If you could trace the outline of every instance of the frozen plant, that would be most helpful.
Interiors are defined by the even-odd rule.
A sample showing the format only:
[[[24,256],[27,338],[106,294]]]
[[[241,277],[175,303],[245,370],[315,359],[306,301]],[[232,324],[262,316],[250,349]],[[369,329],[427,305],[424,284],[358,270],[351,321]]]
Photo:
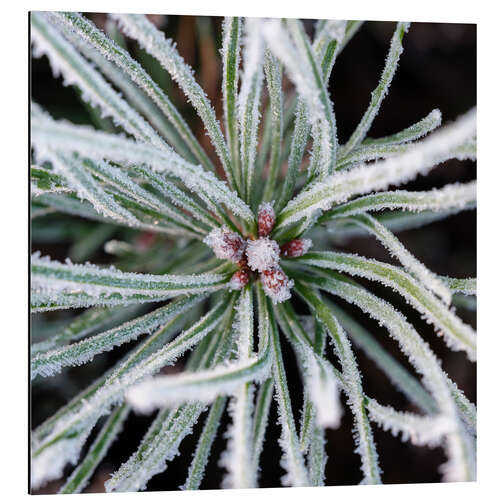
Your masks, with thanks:
[[[435,109],[418,122],[393,135],[374,139],[366,137],[394,76],[409,23],[399,22],[396,26],[379,82],[356,129],[345,144],[338,145],[334,107],[327,86],[337,57],[361,25],[358,21],[318,21],[311,41],[301,21],[225,18],[222,33],[223,127],[193,72],[161,30],[142,15],[110,14],[104,33],[83,15],[67,12],[35,12],[30,16],[33,57],[47,56],[55,78],[75,87],[100,126],[95,128],[53,118],[35,102],[31,106],[32,169],[32,214],[34,227],[52,214],[61,213],[93,221],[93,232],[77,239],[71,254],[81,261],[101,244],[115,260],[115,266],[61,262],[35,252],[31,260],[31,306],[34,313],[73,308],[89,308],[32,345],[31,375],[39,385],[68,367],[79,366],[120,345],[134,341],[134,346],[123,358],[32,431],[31,484],[35,489],[73,469],[62,484],[61,493],[81,492],[114,441],[124,436],[128,412],[157,412],[138,449],[105,482],[106,491],[139,491],[178,454],[179,445],[199,420],[205,421],[182,488],[199,489],[208,460],[215,460],[226,471],[222,487],[257,487],[270,409],[274,399],[279,416],[284,486],[324,485],[325,478],[325,429],[341,426],[344,412],[352,412],[354,443],[365,485],[383,482],[372,427],[374,423],[416,446],[439,446],[447,458],[440,470],[445,481],[472,481],[475,477],[476,409],[444,371],[440,361],[410,321],[392,305],[356,282],[352,277],[379,282],[403,297],[435,330],[452,350],[464,351],[472,363],[476,357],[476,332],[455,313],[454,303],[471,303],[477,287],[475,278],[459,279],[436,275],[406,249],[394,233],[476,206],[476,183],[454,184],[438,189],[417,192],[393,189],[453,158],[476,159],[476,114],[474,109],[441,127],[441,113]],[[137,42],[171,77],[200,117],[216,155],[208,155],[172,100],[125,47],[126,37]],[[381,404],[366,393],[351,341],[367,353],[417,410],[409,414]],[[374,235],[400,266],[335,250],[329,231],[339,235],[357,229]],[[342,301],[352,304],[384,326],[414,369],[412,375],[342,308]],[[284,341],[293,347],[302,378],[302,409],[300,421],[295,418],[282,349]],[[225,410],[230,418],[223,456],[211,457],[211,448]],[[80,456],[95,426],[101,427],[84,455]],[[340,392],[346,393],[347,408],[342,407]],[[176,371],[161,370],[175,363]]]

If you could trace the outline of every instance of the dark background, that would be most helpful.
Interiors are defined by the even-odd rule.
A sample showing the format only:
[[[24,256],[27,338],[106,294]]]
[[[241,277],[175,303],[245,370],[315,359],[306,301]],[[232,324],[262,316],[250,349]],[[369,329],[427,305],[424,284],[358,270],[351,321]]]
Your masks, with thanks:
[[[476,26],[459,24],[413,23],[404,40],[404,50],[397,73],[369,135],[375,137],[397,132],[424,117],[435,107],[441,110],[444,122],[452,120],[476,104]],[[363,114],[383,66],[394,27],[393,22],[366,22],[340,55],[334,67],[330,84],[340,143],[345,142]],[[469,211],[419,229],[399,233],[400,240],[419,259],[436,273],[456,277],[476,276],[476,211]],[[168,36],[176,39],[179,52],[195,69],[197,77],[221,117],[220,38],[221,18],[198,18],[186,16],[169,16],[165,30]],[[439,466],[446,458],[441,449],[412,446],[373,425],[384,483],[440,482]],[[98,357],[90,365],[66,370],[62,375],[32,385],[32,423],[35,427],[132,347],[127,345]],[[472,401],[476,401],[476,370],[463,354],[449,351],[428,325],[396,294],[381,286],[362,282],[371,290],[390,301],[408,317],[443,362],[444,369]],[[63,116],[80,123],[92,122],[72,87],[63,87],[60,80],[53,79],[46,57],[32,61],[32,97],[57,117]],[[341,428],[327,431],[327,452],[326,485],[359,484],[361,477],[359,457],[353,453],[352,419],[346,406]],[[98,469],[86,491],[103,492],[103,482],[136,449],[152,418],[130,415],[123,431]],[[363,353],[356,349],[365,391],[369,395],[400,410],[418,411],[389,384],[388,380]],[[172,490],[183,484],[204,418],[182,443],[179,456],[169,464],[167,470],[150,481],[147,490]],[[260,486],[279,487],[281,478],[278,417],[273,403],[261,463]],[[409,184],[404,188],[421,190],[474,179],[476,174],[475,162],[451,160],[436,168],[427,176]],[[225,414],[216,440],[202,488],[220,488],[223,471],[216,465],[225,446],[223,431],[229,420]],[[192,125],[207,150],[211,151],[202,127],[182,95],[165,74],[157,73],[154,77],[174,98],[184,116],[193,117]],[[354,238],[340,249],[390,262],[389,256],[374,238]],[[370,330],[396,358],[409,367],[396,345],[376,323],[346,304],[338,302]],[[301,408],[300,378],[292,352],[284,340],[283,345],[289,385],[297,417]],[[39,241],[33,228],[32,248],[60,259],[67,257],[71,241]],[[54,481],[36,493],[56,493],[62,482]],[[109,257],[99,249],[92,257],[93,262],[109,262]],[[475,327],[475,314],[459,309],[458,313]],[[91,18],[99,25],[103,25],[104,15],[92,14]],[[59,216],[53,224],[66,223],[75,219]],[[137,45],[130,43],[129,48],[134,55],[140,56]],[[48,315],[52,319],[65,318],[66,312]],[[306,21],[306,27],[312,34],[314,22]],[[156,22],[164,26],[161,16],[154,16]],[[305,312],[301,303],[295,306]]]

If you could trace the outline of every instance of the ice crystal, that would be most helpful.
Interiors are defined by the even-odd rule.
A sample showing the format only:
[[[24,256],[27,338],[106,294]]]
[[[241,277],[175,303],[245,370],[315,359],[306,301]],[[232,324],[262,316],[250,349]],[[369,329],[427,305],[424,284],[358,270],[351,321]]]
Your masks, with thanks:
[[[272,240],[267,237],[263,237],[255,240],[249,240],[246,249],[246,253],[248,265],[252,270],[262,272],[273,268],[279,264],[280,248],[276,241]]]

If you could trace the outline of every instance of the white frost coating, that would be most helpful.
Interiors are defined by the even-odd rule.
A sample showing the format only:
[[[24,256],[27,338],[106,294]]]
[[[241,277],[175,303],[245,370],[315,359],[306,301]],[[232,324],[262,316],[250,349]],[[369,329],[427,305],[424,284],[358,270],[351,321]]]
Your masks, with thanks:
[[[283,74],[281,65],[278,60],[274,57],[270,51],[266,49],[264,56],[264,72],[266,79],[266,86],[269,100],[267,113],[270,120],[267,125],[269,125],[269,135],[265,138],[269,140],[270,150],[267,178],[262,196],[262,200],[271,201],[274,196],[275,187],[282,161],[282,150],[284,119],[283,90]],[[261,158],[260,166],[264,168],[265,158]]]
[[[274,218],[275,216],[275,212],[273,207],[274,201],[272,202],[263,202],[259,205],[258,212],[263,214],[267,217]]]
[[[190,128],[162,90],[137,61],[132,58],[128,52],[109,38],[90,21],[79,14],[70,12],[51,12],[50,17],[56,19],[64,28],[65,34],[69,31],[74,33],[73,37],[79,37],[83,42],[87,43],[102,56],[113,63],[129,77],[158,107],[161,112],[155,113],[163,124],[163,115],[166,116],[176,130],[186,143],[191,152],[206,169],[213,170],[213,166],[209,158],[199,144]],[[147,99],[138,98],[141,102],[150,103]],[[147,105],[148,110],[146,114],[150,113],[151,106]],[[136,92],[133,97],[138,97]],[[135,98],[129,98],[132,102]],[[163,128],[162,124],[159,128]]]
[[[137,450],[112,476],[105,484],[106,492],[127,492],[143,490],[152,477],[164,471],[167,467],[167,463],[179,455],[179,446],[187,434],[191,433],[194,425],[204,409],[203,405],[196,403],[177,408],[168,413],[160,412],[148,430]]]
[[[266,20],[261,22],[261,28],[268,47],[277,58],[282,62],[295,86],[300,97],[306,104],[309,122],[313,128],[315,142],[317,146],[318,152],[314,161],[318,166],[318,172],[322,178],[332,171],[335,163],[336,135],[336,128],[331,101],[329,99],[316,62],[311,60],[312,50],[297,20],[288,20],[289,27],[293,42],[289,34],[283,27],[280,20]]]
[[[243,73],[241,87],[238,99],[238,106],[240,130],[241,168],[248,196],[251,191],[257,146],[257,135],[260,118],[259,108],[263,77],[264,42],[260,30],[260,20],[246,17],[244,25]]]
[[[88,484],[96,469],[104,458],[120,432],[122,431],[124,422],[129,414],[129,408],[123,405],[116,408],[106,420],[97,436],[94,440],[84,459],[80,463],[73,471],[57,494],[73,494],[80,493]]]
[[[333,172],[336,162],[337,141],[335,116],[333,110],[333,104],[328,93],[326,83],[323,79],[321,64],[316,60],[315,55],[301,21],[292,19],[287,19],[286,23],[289,31],[299,52],[302,56],[302,61],[308,65],[301,68],[306,70],[306,78],[311,79],[310,85],[315,87],[318,91],[322,107],[322,117],[317,121],[312,122],[313,138],[313,156],[310,163],[315,165],[317,176],[322,179]]]
[[[187,401],[198,401],[206,403],[212,402],[217,396],[233,393],[241,384],[251,381],[261,382],[269,375],[269,363],[267,353],[259,357],[253,356],[243,361],[237,361],[219,365],[209,370],[189,372],[173,375],[158,376],[135,385],[127,391],[126,398],[129,404],[137,411],[143,413],[148,413],[157,408]]]
[[[339,160],[337,164],[337,170],[347,170],[362,163],[396,156],[409,150],[412,146],[412,144],[392,144],[388,145],[384,144],[369,144],[371,145],[361,146],[353,150],[345,157]]]
[[[153,194],[143,188],[136,182],[122,169],[113,166],[103,160],[101,161],[90,161],[85,164],[87,168],[110,185],[123,192],[142,205],[148,206],[157,211],[178,222],[189,226],[196,230],[196,226],[192,222],[184,213],[171,206],[158,198]]]
[[[253,300],[251,288],[246,288],[241,294],[240,298],[236,306],[236,316],[233,327],[237,336],[238,359],[242,360],[248,359],[252,355],[253,349]]]
[[[445,437],[445,447],[449,460],[445,467],[444,476],[445,480],[466,481],[474,480],[475,474],[475,464],[474,453],[470,453],[471,437],[461,422],[457,410],[456,404],[451,395],[447,376],[443,371],[437,358],[428,345],[408,322],[400,312],[396,311],[392,305],[377,297],[358,286],[336,280],[322,280],[325,286],[321,285],[328,292],[341,297],[351,303],[355,304],[385,327],[393,338],[397,340],[403,353],[407,356],[410,362],[423,377],[423,382],[435,398],[441,414],[450,418],[453,423],[453,428]]]
[[[62,155],[58,153],[51,148],[45,146],[39,147],[35,147],[35,155],[38,161],[50,161],[53,167],[53,171],[63,176],[69,186],[74,189],[79,199],[89,201],[98,213],[124,224],[133,227],[141,224],[131,212],[120,205],[116,202],[112,195],[108,194],[84,167],[80,159],[70,157],[69,155]]]
[[[356,444],[356,452],[361,456],[361,468],[364,476],[363,480],[363,484],[377,484],[381,482],[380,473],[381,473],[378,461],[378,456],[370,426],[365,412],[363,399],[364,397],[361,378],[350,342],[345,332],[334,316],[331,316],[332,324],[328,325],[335,348],[336,353],[340,360],[344,377],[346,394],[348,399],[348,404],[353,414],[355,425],[354,432],[354,436]]]
[[[253,459],[253,422],[252,417],[254,388],[253,384],[242,384],[234,393],[229,406],[228,411],[232,418],[232,422],[229,426],[225,436],[228,438],[227,449],[222,453],[219,465],[225,468],[228,471],[223,480],[222,486],[225,488],[255,488],[257,475],[256,464]]]
[[[470,360],[474,361],[476,357],[477,334],[470,326],[465,323],[451,310],[411,276],[395,266],[377,261],[373,259],[368,259],[352,254],[348,254],[328,252],[311,252],[302,258],[315,266],[333,269],[372,280],[378,281],[394,290],[406,299],[416,310],[420,312],[427,321],[435,326],[440,336],[444,334],[444,339],[450,348],[456,350],[462,350],[466,352]]]
[[[403,144],[420,138],[426,135],[436,128],[440,126],[442,121],[442,115],[440,109],[433,109],[428,115],[418,122],[399,132],[385,137],[374,139],[366,139],[362,144],[382,144],[386,145],[397,144]]]
[[[280,462],[281,467],[287,472],[281,478],[282,486],[292,486],[297,487],[310,485],[309,479],[304,464],[303,454],[300,451],[297,436],[295,430],[295,426],[291,427],[287,421],[287,416],[283,414],[286,411],[282,402],[282,396],[279,389],[276,388],[275,396],[278,406],[278,413],[280,424],[282,431],[279,441],[280,446],[283,452],[282,458]]]
[[[313,245],[313,243],[311,239],[307,238],[302,238],[301,240],[303,247],[303,254],[307,253],[311,248]]]
[[[246,250],[246,254],[249,266],[252,270],[261,272],[264,271],[269,270],[275,267],[279,264],[280,250],[279,246],[276,241],[272,240],[267,237],[263,238],[260,238],[256,240],[248,240]]]
[[[361,214],[350,219],[360,224],[376,236],[379,240],[388,250],[391,255],[399,260],[405,269],[415,276],[426,288],[434,293],[442,299],[445,304],[449,306],[451,304],[452,294],[446,283],[442,280],[434,273],[428,269],[410,253],[392,233],[374,218],[367,214]]]
[[[253,458],[253,421],[252,417],[254,388],[253,384],[247,383],[237,388],[233,394],[229,407],[229,412],[233,418],[226,434],[228,439],[227,448],[221,457],[219,464],[227,469],[223,482],[223,487],[232,488],[251,488],[256,486],[257,470],[257,465]],[[233,325],[237,338],[238,358],[241,362],[252,358],[253,327],[253,309],[252,292],[250,288],[246,288],[242,293],[236,307],[237,311],[236,319]]]
[[[274,304],[285,302],[291,298],[291,289],[294,285],[294,281],[289,279],[288,277],[280,267],[276,267],[261,273],[260,278],[265,294],[269,297]]]
[[[332,370],[330,365],[319,356],[310,350],[304,348],[304,361],[306,390],[310,398],[314,405],[316,422],[320,428],[339,428],[341,419],[343,413],[337,381],[336,377]]]
[[[142,412],[149,412],[156,408],[184,401],[200,401],[206,403],[212,402],[218,395],[231,394],[239,387],[247,382],[252,381],[260,382],[269,376],[270,366],[269,345],[266,334],[261,343],[259,355],[252,354],[237,360],[217,365],[213,368],[201,371],[183,373],[174,375],[160,376],[139,382],[127,391],[126,398],[133,408]],[[251,330],[248,324],[245,329],[247,334],[250,335]],[[239,321],[246,321],[242,317]],[[246,322],[251,318],[247,317]],[[246,293],[251,293],[248,289]],[[251,347],[248,342],[247,347]]]
[[[80,451],[100,415],[90,417],[83,425],[78,427],[79,432],[78,437],[69,440],[61,439],[38,455],[33,454],[31,460],[31,473],[30,484],[33,489],[37,489],[44,485],[49,481],[60,478],[63,474],[66,464],[75,465],[80,457]],[[40,444],[33,438],[32,447],[35,450]]]
[[[477,282],[476,278],[452,278],[443,276],[442,278],[447,284],[449,286],[453,293],[461,293],[465,295],[477,295]]]
[[[252,221],[255,217],[249,207],[232,191],[212,173],[204,170],[201,166],[191,164],[172,151],[161,150],[151,145],[138,143],[117,135],[95,130],[86,126],[78,126],[62,121],[55,121],[46,116],[34,114],[31,121],[31,134],[33,146],[35,150],[49,147],[58,151],[71,152],[78,152],[86,157],[98,160],[106,159],[126,165],[144,164],[160,172],[164,172],[179,178],[189,190],[206,197],[216,203],[223,203],[235,214],[248,221]]]
[[[116,346],[134,340],[140,336],[151,332],[165,324],[173,317],[187,310],[205,297],[192,296],[169,304],[145,315],[141,316],[98,334],[71,344],[33,355],[31,361],[31,379],[39,374],[45,377],[59,373],[64,366],[77,366],[91,361],[95,355],[111,350]]]
[[[314,405],[316,424],[321,428],[339,428],[343,411],[340,399],[338,379],[330,364],[304,339],[308,337],[313,343],[315,335],[315,319],[310,316],[299,317],[300,325],[290,315],[285,307],[280,307],[278,316],[282,329],[289,329],[294,332],[292,340],[302,366],[304,376],[305,394]]]
[[[123,272],[112,267],[106,268],[100,268],[91,264],[74,264],[67,260],[65,264],[50,260],[48,257],[41,257],[39,253],[34,253],[31,258],[32,273],[31,284],[32,293],[40,293],[52,296],[55,301],[61,293],[84,293],[91,297],[106,297],[112,294],[117,293],[126,298],[135,294],[145,295],[147,297],[160,297],[165,298],[186,293],[199,293],[205,290],[212,290],[223,288],[227,279],[226,275],[206,273],[197,275],[157,275]]]
[[[445,185],[443,188],[427,191],[413,192],[401,190],[378,193],[361,197],[341,205],[329,211],[327,217],[348,216],[371,211],[379,211],[387,209],[391,210],[400,209],[407,211],[417,212],[428,211],[443,211],[453,209],[462,209],[476,202],[477,194],[477,181],[470,181],[472,182],[462,184],[458,183]]]
[[[291,405],[284,366],[276,323],[273,321],[270,326],[273,357],[273,371],[275,390],[275,398],[277,402],[279,420],[282,432],[279,442],[280,446],[283,451],[282,459],[280,463],[286,473],[281,479],[283,486],[309,486],[310,482],[304,462],[304,458],[301,452]]]
[[[123,69],[112,63],[98,50],[93,47],[79,32],[62,20],[59,13],[51,12],[43,13],[63,34],[68,41],[87,59],[96,66],[106,79],[120,90],[132,108],[136,108],[163,137],[176,148],[178,152],[186,153],[186,145],[180,144],[179,137],[172,133],[172,129],[167,123],[167,119],[144,89],[126,73]],[[117,30],[115,24],[108,19],[106,23],[106,33]],[[109,38],[105,37],[107,42],[123,50]],[[99,31],[100,35],[106,36]],[[87,20],[88,25],[92,25]]]
[[[435,416],[422,416],[405,412],[400,412],[391,407],[381,405],[373,399],[369,399],[367,407],[370,419],[378,424],[385,431],[390,430],[393,436],[397,436],[401,432],[401,440],[404,442],[408,440],[413,444],[419,446],[426,445],[430,447],[441,445],[446,435],[454,430],[454,421],[448,416],[440,414]]]
[[[279,465],[287,472],[281,478],[282,486],[292,486],[297,487],[310,485],[310,483],[306,469],[305,469],[303,456],[300,451],[297,437],[295,432],[295,428],[291,428],[287,423],[287,417],[283,415],[284,411],[281,401],[281,396],[277,388],[275,395],[275,399],[278,405],[278,414],[282,431],[279,441],[280,446],[283,451],[283,455]]]
[[[42,194],[38,201],[47,207],[45,210],[56,211],[81,217],[88,219],[106,223],[109,223],[109,218],[99,214],[96,211],[89,202],[81,200],[60,194],[56,195],[46,194]],[[139,221],[134,227],[153,232],[163,233],[179,237],[183,236],[194,237],[193,233],[167,223],[154,224],[154,219],[150,222]],[[130,225],[122,222],[123,225]]]
[[[225,17],[222,28],[223,34],[221,53],[223,64],[223,82],[222,86],[224,115],[226,136],[231,153],[233,164],[238,166],[239,160],[238,134],[237,107],[237,102],[240,56],[241,21],[239,18]],[[233,34],[236,34],[233,46]],[[228,72],[231,77],[228,81]]]
[[[168,71],[172,78],[180,87],[199,115],[222,163],[225,172],[229,179],[233,179],[230,167],[229,152],[214,111],[205,93],[194,77],[192,68],[187,65],[179,54],[172,41],[165,39],[164,33],[157,29],[144,15],[128,14],[110,14],[111,18],[115,20],[126,35],[138,41],[141,47],[158,60],[162,67]]]
[[[31,38],[34,43],[34,57],[40,57],[45,54],[48,58],[55,77],[61,75],[65,86],[76,85],[81,89],[83,99],[94,107],[99,107],[103,118],[108,116],[112,118],[115,124],[122,127],[140,141],[149,142],[161,148],[170,149],[149,124],[132,108],[128,104],[90,64],[90,63],[75,50],[48,21],[43,13],[32,12]]]
[[[465,429],[463,423],[459,421],[456,426],[456,432],[448,434],[446,441],[446,448],[449,459],[448,461],[440,465],[439,469],[443,476],[443,480],[448,482],[471,481],[476,481],[476,440]]]
[[[37,183],[31,181],[30,186],[30,194],[32,198],[51,193],[70,193],[74,190],[68,187],[51,185],[49,188],[43,189],[39,187]]]
[[[213,250],[217,258],[222,259],[227,259],[237,263],[242,259],[245,249],[245,242],[238,234],[230,230],[227,226],[213,229],[202,241]]]
[[[282,227],[288,225],[312,214],[317,210],[328,210],[333,204],[343,202],[354,195],[385,189],[390,185],[401,184],[412,180],[419,174],[425,174],[436,165],[455,156],[454,150],[476,134],[476,112],[474,108],[461,117],[454,123],[443,128],[414,145],[412,149],[396,157],[392,157],[371,165],[363,165],[344,172],[337,173],[313,184],[290,201],[280,215],[280,221],[277,227]]]
[[[129,196],[138,204],[145,207],[149,207],[167,217],[171,224],[188,233],[194,231],[194,236],[207,233],[201,228],[188,216],[182,211],[155,196],[135,182],[124,170],[113,166],[104,161],[87,161],[84,166],[91,172],[101,178],[104,182]]]
[[[223,304],[219,304],[192,326],[159,350],[153,353],[121,374],[122,365],[118,365],[117,369],[112,372],[103,386],[99,388],[97,392],[58,419],[53,427],[48,431],[39,436],[33,438],[32,478],[40,485],[49,479],[61,477],[65,463],[75,463],[79,456],[81,447],[100,416],[108,411],[110,406],[121,399],[125,389],[139,380],[158,371],[164,366],[171,364],[184,352],[192,347],[217,326],[221,320],[225,310]],[[82,430],[76,437],[64,438],[74,430]]]
[[[326,442],[325,437],[325,431],[317,427],[314,427],[311,438],[311,443],[308,454],[308,468],[310,480],[312,486],[325,486],[325,468],[328,460],[328,456],[325,451],[325,446]]]
[[[324,116],[324,112],[323,105],[320,98],[319,90],[311,79],[311,74],[306,71],[309,66],[295,46],[286,30],[283,27],[279,19],[261,20],[261,29],[268,47],[277,58],[283,63],[296,87],[299,95],[306,103],[309,115],[309,119],[311,123],[321,120]]]
[[[135,166],[132,172],[137,172],[147,180],[154,187],[175,205],[185,211],[190,212],[192,216],[211,227],[217,227],[219,224],[215,218],[189,195],[177,187],[175,183],[168,179],[163,175],[147,167],[141,166]]]
[[[402,22],[398,22],[391,40],[389,52],[386,59],[384,68],[377,86],[372,93],[369,105],[358,125],[345,145],[343,151],[344,155],[348,153],[360,143],[364,138],[377,114],[383,100],[387,94],[391,83],[394,76],[401,53],[403,52],[402,41],[404,35],[409,29],[410,23]]]
[[[339,44],[343,41],[347,24],[347,20],[327,20],[323,29],[323,30],[331,39],[336,40]]]
[[[240,290],[244,288],[250,279],[246,270],[241,269],[234,273],[227,285],[230,290]]]

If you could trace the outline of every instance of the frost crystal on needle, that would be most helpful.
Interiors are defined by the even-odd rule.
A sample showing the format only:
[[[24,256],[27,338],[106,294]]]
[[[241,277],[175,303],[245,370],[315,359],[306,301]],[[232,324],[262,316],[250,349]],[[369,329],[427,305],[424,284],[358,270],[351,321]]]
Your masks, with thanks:
[[[280,250],[279,245],[274,241],[266,237],[264,238],[260,238],[256,240],[249,240],[247,243],[246,253],[248,265],[252,270],[261,272],[276,267],[279,263]]]

